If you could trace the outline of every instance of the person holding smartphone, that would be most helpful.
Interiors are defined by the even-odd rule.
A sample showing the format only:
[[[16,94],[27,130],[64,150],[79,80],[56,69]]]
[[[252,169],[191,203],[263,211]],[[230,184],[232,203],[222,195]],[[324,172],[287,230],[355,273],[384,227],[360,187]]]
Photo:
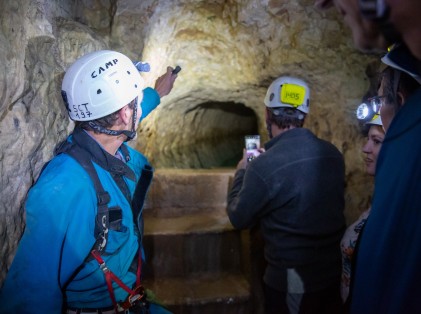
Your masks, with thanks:
[[[342,155],[334,145],[319,138],[303,125],[309,110],[310,89],[303,80],[294,77],[282,76],[275,80],[269,87],[264,101],[267,127],[270,140],[265,145],[265,151],[248,163],[246,150],[242,160],[238,163],[232,187],[228,195],[227,213],[233,226],[238,229],[251,229],[258,225],[264,239],[264,253],[267,264],[264,274],[265,313],[341,313],[342,305],[340,294],[341,261],[340,242],[345,229],[344,206],[344,160]]]

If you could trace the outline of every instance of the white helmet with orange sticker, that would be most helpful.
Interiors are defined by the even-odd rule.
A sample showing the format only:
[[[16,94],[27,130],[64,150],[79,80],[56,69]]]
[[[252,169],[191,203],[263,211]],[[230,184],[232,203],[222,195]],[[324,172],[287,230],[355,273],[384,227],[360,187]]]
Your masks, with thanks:
[[[285,107],[294,108],[306,114],[310,113],[309,112],[309,107],[310,91],[308,85],[302,80],[297,78],[286,76],[282,76],[275,80],[269,87],[264,100],[266,107],[271,108],[276,108]]]

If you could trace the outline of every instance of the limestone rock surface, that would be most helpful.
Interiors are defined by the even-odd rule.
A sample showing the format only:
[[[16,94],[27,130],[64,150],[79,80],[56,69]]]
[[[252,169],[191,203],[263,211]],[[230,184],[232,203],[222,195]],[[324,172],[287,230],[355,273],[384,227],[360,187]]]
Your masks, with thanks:
[[[241,155],[245,135],[259,133],[263,142],[267,140],[263,107],[263,99],[270,81],[281,75],[292,75],[306,79],[311,89],[311,111],[305,125],[320,137],[332,142],[344,153],[347,170],[346,213],[349,223],[368,207],[372,183],[364,172],[361,149],[363,140],[353,111],[368,89],[373,86],[373,75],[378,63],[378,56],[361,54],[353,46],[350,35],[335,12],[319,12],[313,6],[313,0],[211,0],[151,0],[141,1],[135,0],[29,1],[2,0],[0,4],[0,196],[0,286],[4,279],[25,226],[24,201],[30,187],[35,182],[44,163],[52,157],[54,146],[71,132],[73,124],[68,118],[60,94],[61,80],[67,67],[78,57],[88,52],[101,49],[114,49],[124,53],[134,60],[141,60],[150,63],[151,71],[142,74],[147,85],[153,87],[156,79],[170,66],[180,65],[182,69],[171,94],[163,98],[159,107],[141,123],[136,141],[130,144],[144,152],[155,168],[205,168],[234,167]]]

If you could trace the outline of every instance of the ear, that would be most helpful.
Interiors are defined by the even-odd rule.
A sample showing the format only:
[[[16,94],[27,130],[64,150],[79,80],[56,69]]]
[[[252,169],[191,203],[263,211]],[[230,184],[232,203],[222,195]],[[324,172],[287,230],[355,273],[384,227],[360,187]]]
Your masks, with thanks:
[[[402,107],[404,104],[406,99],[405,98],[404,94],[401,92],[397,92],[397,100],[399,107]]]
[[[269,111],[266,107],[265,109],[265,119],[267,120],[269,117]]]
[[[132,109],[130,109],[128,105],[127,105],[120,109],[119,113],[119,117],[124,124],[127,125],[130,123],[131,123],[131,119],[133,112],[132,114]]]

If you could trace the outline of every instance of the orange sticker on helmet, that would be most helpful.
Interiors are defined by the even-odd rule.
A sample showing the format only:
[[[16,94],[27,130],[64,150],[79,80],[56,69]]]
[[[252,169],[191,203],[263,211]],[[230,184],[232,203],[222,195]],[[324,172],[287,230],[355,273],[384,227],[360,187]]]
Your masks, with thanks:
[[[304,87],[299,85],[291,84],[283,84],[281,90],[281,92],[280,96],[281,102],[292,105],[292,106],[297,107],[303,104],[305,96],[306,91]]]

